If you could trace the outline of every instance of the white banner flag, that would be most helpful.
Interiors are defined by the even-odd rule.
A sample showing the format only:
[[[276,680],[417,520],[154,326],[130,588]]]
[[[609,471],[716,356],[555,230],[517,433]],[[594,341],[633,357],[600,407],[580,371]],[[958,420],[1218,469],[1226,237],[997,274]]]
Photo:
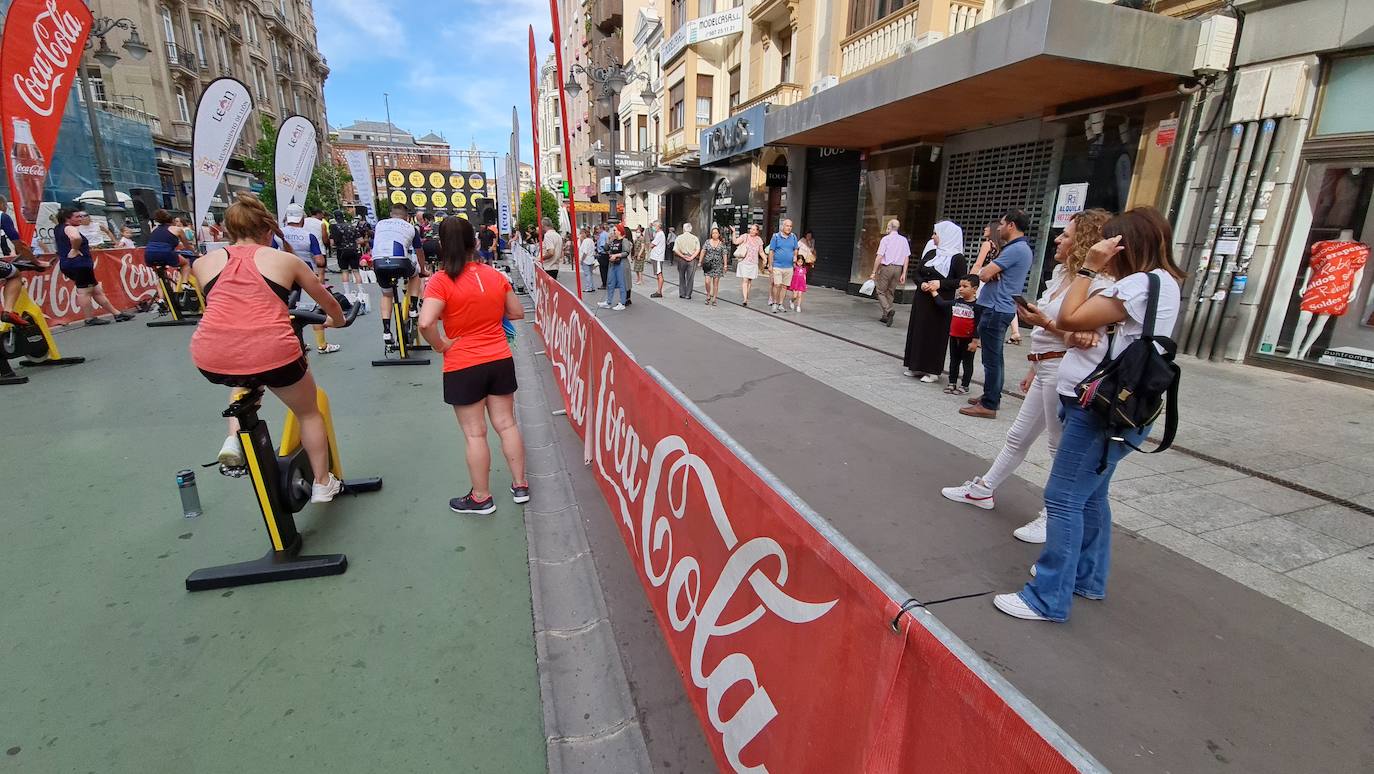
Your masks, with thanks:
[[[219,78],[206,87],[197,106],[192,155],[193,159],[194,226],[203,223],[216,190],[225,173],[228,163],[252,108],[252,102],[247,86],[234,78]]]
[[[343,156],[353,182],[357,195],[365,205],[369,214],[369,220],[375,223],[378,218],[376,210],[376,197],[367,159],[367,152],[363,150],[348,150],[343,152]]]
[[[316,130],[313,124],[303,116],[293,115],[284,121],[278,132],[275,150],[276,206],[279,222],[284,221],[286,208],[292,203],[304,206],[307,191],[316,161]]]

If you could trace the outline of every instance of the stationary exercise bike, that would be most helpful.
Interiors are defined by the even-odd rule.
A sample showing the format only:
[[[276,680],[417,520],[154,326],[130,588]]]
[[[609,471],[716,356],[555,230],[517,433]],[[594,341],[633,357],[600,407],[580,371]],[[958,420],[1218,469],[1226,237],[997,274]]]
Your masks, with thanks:
[[[14,385],[26,383],[29,378],[15,374],[8,362],[10,358],[23,357],[19,364],[30,367],[77,364],[85,361],[85,357],[62,357],[58,348],[41,307],[32,299],[23,280],[16,276],[8,281],[21,283],[21,289],[13,309],[6,309],[0,320],[0,385]],[[26,261],[14,261],[10,263],[21,273],[46,271],[45,267]]]
[[[412,299],[405,287],[407,281],[398,279],[389,290],[392,297],[392,319],[394,331],[394,345],[384,346],[384,358],[372,361],[372,366],[417,365],[429,365],[430,359],[412,357],[414,351],[432,349],[426,344],[422,343],[418,328],[418,315],[419,299]],[[409,314],[413,303],[418,314],[413,317]],[[393,351],[397,354],[397,358],[390,357]]]
[[[185,287],[178,290],[174,284],[173,273],[179,268],[175,266],[157,265],[156,270],[159,282],[158,318],[169,316],[171,319],[160,319],[148,322],[147,327],[163,327],[196,325],[205,310],[204,298],[196,278],[188,270]],[[195,254],[184,251],[178,251],[177,255],[182,255],[191,259]]]
[[[189,592],[262,583],[343,574],[348,567],[345,554],[301,555],[303,541],[292,516],[310,502],[315,477],[308,457],[300,441],[300,424],[293,412],[287,413],[279,449],[275,451],[267,425],[257,415],[264,392],[262,387],[235,393],[234,399],[222,415],[237,418],[246,467],[271,542],[271,550],[260,559],[197,570],[186,578],[185,587]],[[317,403],[325,421],[328,440],[330,470],[344,484],[340,494],[355,494],[380,490],[383,482],[381,477],[344,480],[327,393],[320,387],[317,391]],[[324,324],[327,318],[322,312],[293,309],[290,314],[298,339],[307,325]],[[352,324],[358,313],[358,305],[349,305],[345,313],[345,327]]]

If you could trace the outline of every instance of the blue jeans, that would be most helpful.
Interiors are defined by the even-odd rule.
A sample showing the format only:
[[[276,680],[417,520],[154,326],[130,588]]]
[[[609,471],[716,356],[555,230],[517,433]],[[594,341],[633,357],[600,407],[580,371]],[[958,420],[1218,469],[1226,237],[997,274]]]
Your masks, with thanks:
[[[582,264],[581,269],[582,283],[584,292],[597,290],[597,279],[599,272],[596,263],[590,264]]]
[[[625,276],[626,261],[623,260],[617,263],[610,263],[608,267],[606,288],[607,292],[606,303],[613,306],[624,302],[627,291]],[[619,290],[619,295],[615,292]]]
[[[1006,334],[1014,315],[1010,313],[998,312],[985,307],[980,318],[977,331],[980,341],[981,357],[984,373],[984,385],[981,405],[994,411],[999,409],[1004,380],[1003,352]]]
[[[1061,622],[1067,620],[1074,593],[1090,599],[1104,599],[1110,559],[1111,515],[1108,498],[1109,484],[1118,462],[1133,450],[1124,443],[1109,440],[1106,428],[1097,417],[1071,401],[1062,399],[1064,428],[1045,490],[1045,501],[1047,513],[1047,541],[1036,565],[1036,576],[1020,591],[1020,596],[1030,607],[1051,620]],[[1149,434],[1148,428],[1124,436],[1139,446]],[[1099,473],[1105,446],[1107,467]]]

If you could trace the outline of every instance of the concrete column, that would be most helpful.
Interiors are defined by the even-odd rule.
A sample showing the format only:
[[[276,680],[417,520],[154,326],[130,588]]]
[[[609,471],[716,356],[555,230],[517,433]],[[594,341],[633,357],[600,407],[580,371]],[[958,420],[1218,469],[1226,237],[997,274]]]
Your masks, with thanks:
[[[917,11],[916,30],[918,36],[927,32],[933,31],[942,33],[947,36],[949,32],[948,26],[950,5],[950,0],[919,0],[919,7]]]

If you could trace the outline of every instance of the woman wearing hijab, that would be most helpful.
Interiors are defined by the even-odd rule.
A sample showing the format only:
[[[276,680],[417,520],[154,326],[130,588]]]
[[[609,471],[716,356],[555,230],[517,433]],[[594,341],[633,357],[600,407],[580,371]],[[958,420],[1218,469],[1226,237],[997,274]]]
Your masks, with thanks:
[[[945,301],[951,300],[960,280],[968,272],[963,250],[962,229],[946,219],[935,224],[933,235],[926,245],[921,259],[916,266],[916,281],[918,291],[913,299],[904,357],[905,376],[918,377],[923,383],[937,382],[944,369],[951,316],[951,308],[941,308],[930,294],[933,289]]]

